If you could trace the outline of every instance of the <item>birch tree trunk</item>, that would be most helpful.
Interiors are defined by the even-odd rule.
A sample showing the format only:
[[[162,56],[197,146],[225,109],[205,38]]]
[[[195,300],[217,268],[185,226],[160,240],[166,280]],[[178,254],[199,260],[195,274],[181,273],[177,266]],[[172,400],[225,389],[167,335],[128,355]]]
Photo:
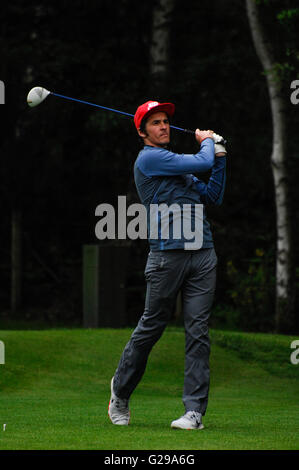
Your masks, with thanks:
[[[266,76],[271,108],[273,135],[271,159],[271,164],[274,182],[276,207],[276,234],[277,238],[276,253],[276,292],[275,323],[276,331],[283,332],[290,331],[293,320],[295,300],[295,273],[292,258],[292,240],[291,219],[288,187],[289,183],[286,158],[286,135],[285,102],[281,94],[281,84],[275,72],[275,62],[269,39],[266,35],[261,23],[259,16],[258,6],[255,0],[246,0],[247,13],[255,49],[263,67]]]

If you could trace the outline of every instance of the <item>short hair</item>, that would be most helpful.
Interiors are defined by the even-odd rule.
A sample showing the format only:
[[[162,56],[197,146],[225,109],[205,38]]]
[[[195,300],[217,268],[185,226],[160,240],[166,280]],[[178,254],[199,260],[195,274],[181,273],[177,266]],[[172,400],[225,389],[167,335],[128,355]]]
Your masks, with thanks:
[[[140,124],[140,130],[142,133],[146,133],[146,128],[145,130],[147,120],[148,118],[146,117],[144,118],[143,118]]]

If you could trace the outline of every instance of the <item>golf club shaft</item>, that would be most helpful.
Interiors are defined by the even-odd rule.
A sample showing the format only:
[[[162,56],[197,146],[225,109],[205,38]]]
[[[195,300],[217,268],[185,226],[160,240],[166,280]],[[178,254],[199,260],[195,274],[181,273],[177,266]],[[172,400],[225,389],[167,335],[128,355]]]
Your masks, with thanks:
[[[70,97],[60,94],[52,92],[50,92],[50,94],[55,96],[61,98],[81,103],[89,105],[89,106],[98,107],[98,108],[113,112],[129,117],[134,118],[134,115],[132,114],[121,111],[103,106],[97,104],[82,100]],[[191,134],[195,134],[195,132],[191,130],[187,129],[184,129],[176,126],[170,125],[171,128],[177,130],[187,133]]]

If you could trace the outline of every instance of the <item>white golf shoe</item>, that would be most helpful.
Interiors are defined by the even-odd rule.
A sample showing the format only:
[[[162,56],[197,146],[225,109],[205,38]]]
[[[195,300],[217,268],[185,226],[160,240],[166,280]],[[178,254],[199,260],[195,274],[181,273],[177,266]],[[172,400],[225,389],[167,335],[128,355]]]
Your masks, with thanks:
[[[108,408],[108,415],[112,423],[118,425],[128,425],[130,420],[129,401],[128,399],[122,399],[116,396],[113,390],[113,384],[114,376],[111,381],[111,395]]]
[[[185,429],[189,430],[194,429],[203,429],[204,427],[201,420],[202,418],[202,414],[198,412],[194,411],[189,411],[179,418],[179,419],[175,420],[171,423],[171,427],[173,428],[180,429]]]

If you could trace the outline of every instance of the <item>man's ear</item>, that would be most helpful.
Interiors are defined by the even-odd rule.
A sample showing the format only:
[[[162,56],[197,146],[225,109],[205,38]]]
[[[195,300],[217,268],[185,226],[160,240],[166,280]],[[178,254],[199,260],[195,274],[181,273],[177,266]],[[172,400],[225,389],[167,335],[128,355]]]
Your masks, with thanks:
[[[140,129],[141,128],[137,129],[137,131],[140,137],[145,138],[147,137],[147,134],[141,131]]]

